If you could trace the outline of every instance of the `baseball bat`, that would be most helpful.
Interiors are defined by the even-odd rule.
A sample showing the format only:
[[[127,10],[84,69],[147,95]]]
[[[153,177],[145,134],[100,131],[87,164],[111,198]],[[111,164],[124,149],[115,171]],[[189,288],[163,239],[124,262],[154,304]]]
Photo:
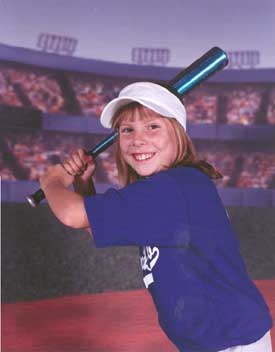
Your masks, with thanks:
[[[223,50],[218,47],[214,47],[207,52],[189,66],[183,70],[178,73],[167,85],[173,93],[174,93],[178,96],[182,97],[189,92],[195,87],[200,84],[218,71],[225,67],[228,63],[228,58],[226,54]],[[95,158],[99,154],[109,147],[115,140],[119,132],[114,132],[101,142],[97,145],[91,150],[87,152],[87,155],[91,155]],[[40,189],[34,193],[30,195],[26,196],[26,199],[32,207],[36,207],[45,197],[44,192]]]

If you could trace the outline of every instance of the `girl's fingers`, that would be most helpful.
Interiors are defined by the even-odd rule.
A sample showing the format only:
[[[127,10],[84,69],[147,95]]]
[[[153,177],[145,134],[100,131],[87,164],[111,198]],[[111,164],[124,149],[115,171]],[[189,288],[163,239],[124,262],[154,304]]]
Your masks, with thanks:
[[[71,175],[74,176],[78,174],[79,172],[79,170],[75,168],[74,164],[72,165],[70,161],[71,160],[66,160],[68,161],[64,161],[62,165],[66,172]]]
[[[63,166],[66,171],[71,175],[75,176],[77,175],[81,175],[87,170],[88,166],[93,165],[94,169],[95,168],[95,164],[93,160],[93,156],[87,155],[83,149],[78,149],[76,152],[71,155],[68,159],[63,162]]]
[[[93,162],[93,157],[91,155],[87,155],[85,151],[86,150],[80,149],[78,150],[78,154],[80,158],[85,165],[86,166],[88,165],[86,164]]]
[[[63,163],[63,166],[66,171],[70,174],[72,175],[76,175],[80,174],[85,171],[85,166],[83,166],[77,161],[76,161],[72,158],[67,160],[66,159]]]
[[[75,169],[75,170],[79,172],[83,170],[85,168],[86,164],[86,163],[82,157],[81,159],[81,156],[77,153],[76,153],[71,156],[71,164]]]

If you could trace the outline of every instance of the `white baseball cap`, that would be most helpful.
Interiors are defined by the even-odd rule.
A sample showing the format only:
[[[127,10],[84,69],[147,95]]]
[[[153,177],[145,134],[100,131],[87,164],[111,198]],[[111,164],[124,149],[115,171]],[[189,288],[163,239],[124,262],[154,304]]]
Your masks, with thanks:
[[[112,119],[117,111],[124,106],[132,102],[137,102],[146,107],[162,115],[163,116],[176,119],[183,127],[186,131],[186,111],[184,106],[180,99],[166,88],[158,84],[149,82],[138,82],[125,86],[120,92],[117,98],[110,101],[104,108],[101,114],[100,120],[102,125],[107,128],[112,128]]]

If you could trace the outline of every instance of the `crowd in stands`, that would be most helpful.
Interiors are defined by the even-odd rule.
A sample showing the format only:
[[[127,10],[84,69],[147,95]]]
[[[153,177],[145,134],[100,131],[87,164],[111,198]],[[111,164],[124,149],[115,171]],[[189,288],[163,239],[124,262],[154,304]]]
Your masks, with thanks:
[[[261,153],[243,153],[242,157],[244,160],[243,169],[240,174],[239,178],[236,184],[237,187],[241,187],[248,188],[246,187],[259,188],[275,188],[275,154]]]
[[[263,88],[253,85],[248,84],[244,84],[239,86],[228,89],[223,93],[227,98],[226,118],[228,124],[235,124],[250,125],[254,123],[258,112],[260,107],[261,100],[263,92]]]
[[[260,121],[264,123],[275,124],[275,87],[267,88],[264,83],[260,84],[210,83],[204,83],[203,87],[198,87],[187,95],[184,100],[188,114],[188,121],[192,123],[221,123],[250,125],[259,122],[259,115],[264,114]],[[50,114],[71,114],[75,112],[70,110],[70,104],[66,104],[67,100],[71,101],[72,97],[68,96],[68,92],[57,71],[29,67],[21,65],[14,67],[4,63],[0,63],[0,104],[30,106]],[[80,107],[80,115],[99,117],[103,108],[108,101],[117,96],[122,87],[131,82],[117,78],[110,78],[74,72],[75,73],[64,73],[65,80],[71,85],[71,89]],[[270,97],[267,102],[267,110],[262,105],[267,89],[271,90]]]
[[[85,116],[94,116],[99,117],[106,103],[117,96],[119,92],[126,83],[109,80],[99,80],[98,78],[94,77],[71,74],[69,78],[77,99],[80,105],[82,112]]]
[[[65,99],[64,99],[59,85],[53,75],[55,74],[43,70],[30,68],[22,68],[0,67],[2,75],[4,79],[4,84],[8,85],[17,96],[16,102],[21,101],[21,104],[26,106],[35,108],[47,113],[60,113],[64,112],[64,105]],[[2,100],[6,94],[7,90],[1,94]]]
[[[235,160],[237,156],[236,154],[229,151],[210,151],[204,150],[200,152],[200,154],[201,158],[205,160],[215,167],[223,176],[223,178],[215,181],[217,185],[217,186],[224,187],[229,186],[229,183],[234,170]]]
[[[3,151],[0,150],[0,171],[1,179],[4,180],[14,180],[15,182],[16,178],[15,175],[13,173],[12,169],[9,165],[5,159],[5,157]]]
[[[4,70],[0,70],[0,104],[4,104],[12,106],[21,106],[23,105],[16,94],[12,85],[7,78],[7,74]]]
[[[217,92],[213,92],[210,88],[206,89],[199,88],[189,93],[184,99],[184,105],[185,103],[189,123],[217,123],[217,104],[218,96]]]
[[[0,160],[0,171],[6,179],[12,180],[19,179],[38,180],[39,176],[44,173],[47,167],[52,164],[58,163],[68,157],[73,150],[80,147],[88,149],[97,144],[103,137],[99,135],[91,136],[80,134],[76,134],[56,132],[37,132],[33,133],[12,131],[14,132],[5,133],[4,140],[6,153],[10,153],[9,160],[15,160],[11,167],[6,165],[2,156]],[[205,147],[201,151],[198,147],[200,157],[214,165],[223,175],[223,179],[217,181],[218,187],[232,187],[275,188],[275,153],[253,152],[243,152],[240,145],[239,150],[229,148],[219,148],[215,150]],[[98,169],[95,175],[95,181],[101,183],[107,183],[118,186],[117,170],[115,165],[114,152],[114,147],[111,147],[97,157]]]
[[[267,110],[267,119],[268,123],[273,124],[275,124],[275,87],[273,87],[271,91],[270,96],[269,102]]]

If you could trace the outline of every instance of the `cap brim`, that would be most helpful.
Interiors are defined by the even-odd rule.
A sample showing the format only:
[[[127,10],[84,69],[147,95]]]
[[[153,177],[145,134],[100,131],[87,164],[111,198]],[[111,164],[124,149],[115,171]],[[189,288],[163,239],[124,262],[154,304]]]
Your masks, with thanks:
[[[119,97],[114,99],[106,105],[102,112],[100,120],[102,125],[107,128],[111,128],[112,126],[112,119],[118,110],[124,106],[132,102],[137,102],[163,116],[169,117],[173,117],[173,114],[163,106],[159,104],[157,104],[153,101],[145,99],[140,99],[136,98],[134,99],[130,97]]]

